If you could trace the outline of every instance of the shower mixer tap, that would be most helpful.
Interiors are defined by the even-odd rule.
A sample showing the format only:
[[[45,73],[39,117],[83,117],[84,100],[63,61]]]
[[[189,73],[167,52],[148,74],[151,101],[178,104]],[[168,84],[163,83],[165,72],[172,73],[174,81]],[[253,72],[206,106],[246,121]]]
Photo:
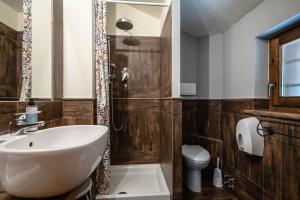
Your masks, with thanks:
[[[121,72],[122,76],[121,74],[122,80],[122,82],[124,82],[128,81],[129,77],[129,74],[127,66],[126,68],[125,66]]]

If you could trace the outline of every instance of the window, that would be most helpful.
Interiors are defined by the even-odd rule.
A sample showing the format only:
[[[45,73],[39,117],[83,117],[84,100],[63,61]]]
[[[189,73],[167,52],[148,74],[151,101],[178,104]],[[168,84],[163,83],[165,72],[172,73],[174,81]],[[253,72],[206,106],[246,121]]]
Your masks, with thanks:
[[[281,60],[282,60],[280,68],[281,73],[280,95],[283,97],[299,97],[300,95],[300,39],[296,39],[281,46]]]
[[[269,40],[269,52],[270,56],[269,61],[269,78],[270,82],[269,85],[270,93],[271,107],[300,107],[300,26],[289,30]]]

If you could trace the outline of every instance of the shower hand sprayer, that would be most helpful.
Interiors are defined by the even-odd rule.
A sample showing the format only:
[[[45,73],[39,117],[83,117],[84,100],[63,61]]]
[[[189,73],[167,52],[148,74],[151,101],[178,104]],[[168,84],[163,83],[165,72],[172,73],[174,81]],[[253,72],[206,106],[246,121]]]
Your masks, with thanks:
[[[114,117],[114,105],[113,92],[114,86],[113,88],[114,81],[116,77],[115,74],[115,70],[117,66],[115,64],[111,63],[111,48],[110,44],[111,40],[109,36],[107,39],[108,47],[108,64],[109,68],[110,86],[110,90],[111,96],[110,94],[111,106],[111,123],[115,131],[120,131],[123,129],[125,121],[125,115],[126,113],[125,108],[126,104],[127,88],[127,83],[129,79],[129,72],[128,67],[123,67],[122,71],[121,72],[121,80],[124,87],[123,107],[122,120],[120,127],[116,127]],[[132,21],[128,19],[125,17],[118,19],[116,23],[116,27],[126,32],[132,29],[133,27]]]
[[[123,107],[122,119],[121,124],[119,127],[116,127],[115,123],[114,114],[114,103],[113,94],[114,86],[114,82],[116,78],[115,71],[117,67],[114,63],[111,63],[110,52],[111,54],[110,47],[110,39],[108,36],[108,62],[109,70],[110,88],[110,95],[111,113],[111,122],[112,126],[115,131],[120,131],[123,129],[125,120],[125,110],[127,91],[127,83],[129,79],[129,71],[127,67],[124,67],[122,71],[121,72],[121,78],[124,88]]]

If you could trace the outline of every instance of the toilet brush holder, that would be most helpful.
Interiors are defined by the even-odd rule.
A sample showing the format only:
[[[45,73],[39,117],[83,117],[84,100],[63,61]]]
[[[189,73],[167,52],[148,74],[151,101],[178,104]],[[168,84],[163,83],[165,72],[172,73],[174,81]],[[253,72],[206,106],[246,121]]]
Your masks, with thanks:
[[[223,186],[222,176],[222,172],[219,166],[220,160],[218,156],[217,161],[217,169],[216,167],[214,171],[213,184],[214,186],[220,188],[224,187]]]

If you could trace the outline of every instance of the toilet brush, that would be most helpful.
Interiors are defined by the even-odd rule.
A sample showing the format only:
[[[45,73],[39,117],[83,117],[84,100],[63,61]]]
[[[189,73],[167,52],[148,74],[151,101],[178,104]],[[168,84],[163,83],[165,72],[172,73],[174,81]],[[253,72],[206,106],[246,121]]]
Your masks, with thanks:
[[[217,161],[217,168],[214,169],[213,185],[216,187],[220,188],[223,187],[222,177],[222,173],[220,168],[219,167],[220,160],[218,156]]]

